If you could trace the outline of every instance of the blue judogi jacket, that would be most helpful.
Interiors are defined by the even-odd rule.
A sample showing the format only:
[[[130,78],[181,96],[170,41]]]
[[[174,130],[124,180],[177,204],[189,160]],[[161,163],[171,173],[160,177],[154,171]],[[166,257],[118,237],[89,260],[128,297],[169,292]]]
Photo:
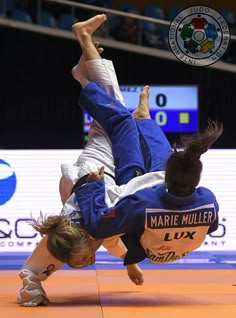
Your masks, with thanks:
[[[138,191],[121,199],[114,207],[108,208],[105,202],[105,186],[103,181],[95,181],[97,182],[88,183],[74,190],[77,197],[83,218],[83,226],[92,236],[98,239],[102,239],[113,235],[125,233],[124,242],[127,246],[128,250],[124,264],[130,264],[139,262],[147,256],[153,263],[162,263],[175,261],[183,257],[200,246],[204,242],[206,235],[216,230],[218,226],[218,214],[219,206],[213,193],[209,190],[203,187],[198,187],[193,194],[187,197],[177,197],[167,193],[165,184],[159,185],[144,189]]]

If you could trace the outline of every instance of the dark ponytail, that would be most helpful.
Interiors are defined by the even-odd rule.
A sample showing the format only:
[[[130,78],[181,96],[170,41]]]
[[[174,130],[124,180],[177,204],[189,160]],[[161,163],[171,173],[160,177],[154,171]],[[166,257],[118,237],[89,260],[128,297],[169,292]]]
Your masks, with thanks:
[[[185,136],[181,138],[181,146],[182,150],[177,151],[177,147],[175,144],[173,153],[168,160],[166,166],[166,174],[165,178],[168,190],[171,193],[178,196],[186,196],[192,194],[200,180],[201,173],[202,169],[202,164],[200,160],[202,154],[206,152],[211,146],[221,135],[223,131],[223,124],[213,121],[209,121],[208,126],[203,132],[195,134],[191,136]]]

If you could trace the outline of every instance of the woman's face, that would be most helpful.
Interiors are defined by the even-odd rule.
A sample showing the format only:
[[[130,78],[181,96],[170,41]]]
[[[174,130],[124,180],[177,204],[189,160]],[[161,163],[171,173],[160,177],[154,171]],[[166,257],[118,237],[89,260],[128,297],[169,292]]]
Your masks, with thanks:
[[[90,251],[87,252],[89,253],[85,255],[77,254],[73,255],[70,259],[69,258],[68,265],[73,268],[77,268],[86,267],[91,265],[95,263],[95,253]]]
[[[91,238],[88,238],[87,243],[87,247],[83,249],[87,252],[85,253],[81,253],[81,249],[79,245],[78,246],[78,253],[76,253],[71,257],[70,258],[67,263],[70,266],[74,268],[79,268],[89,266],[95,263],[96,258],[95,255],[96,251],[100,246],[102,242],[102,240],[95,240]]]

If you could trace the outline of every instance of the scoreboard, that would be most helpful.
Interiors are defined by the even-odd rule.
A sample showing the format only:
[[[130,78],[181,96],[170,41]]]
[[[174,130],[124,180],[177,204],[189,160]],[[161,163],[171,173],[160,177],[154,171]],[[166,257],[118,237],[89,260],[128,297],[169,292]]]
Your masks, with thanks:
[[[198,86],[192,86],[188,85],[184,86],[161,86],[163,85],[154,86],[150,85],[150,90],[149,103],[151,118],[161,127],[164,132],[171,133],[190,133],[198,131]],[[120,88],[125,101],[125,105],[131,113],[136,108],[139,102],[139,96],[143,86],[141,85],[121,85]],[[84,132],[88,132],[92,119],[86,112],[84,115]]]

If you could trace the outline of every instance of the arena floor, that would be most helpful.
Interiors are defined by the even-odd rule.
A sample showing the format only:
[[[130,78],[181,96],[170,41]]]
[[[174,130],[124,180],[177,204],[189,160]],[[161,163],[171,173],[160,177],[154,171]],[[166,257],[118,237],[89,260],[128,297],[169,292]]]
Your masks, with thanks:
[[[65,267],[52,275],[43,285],[51,302],[45,307],[25,308],[15,304],[18,291],[21,287],[21,282],[16,275],[25,256],[3,255],[0,261],[0,316],[8,318],[63,318],[76,316],[80,318],[168,318],[174,317],[189,318],[195,317],[236,318],[236,281],[235,260],[233,256],[212,255],[204,258],[202,254],[195,254],[181,263],[158,266],[151,265],[146,261],[140,264],[144,272],[145,282],[143,286],[136,286],[131,283],[121,262],[112,260],[102,252],[95,264],[87,269],[72,270]]]

